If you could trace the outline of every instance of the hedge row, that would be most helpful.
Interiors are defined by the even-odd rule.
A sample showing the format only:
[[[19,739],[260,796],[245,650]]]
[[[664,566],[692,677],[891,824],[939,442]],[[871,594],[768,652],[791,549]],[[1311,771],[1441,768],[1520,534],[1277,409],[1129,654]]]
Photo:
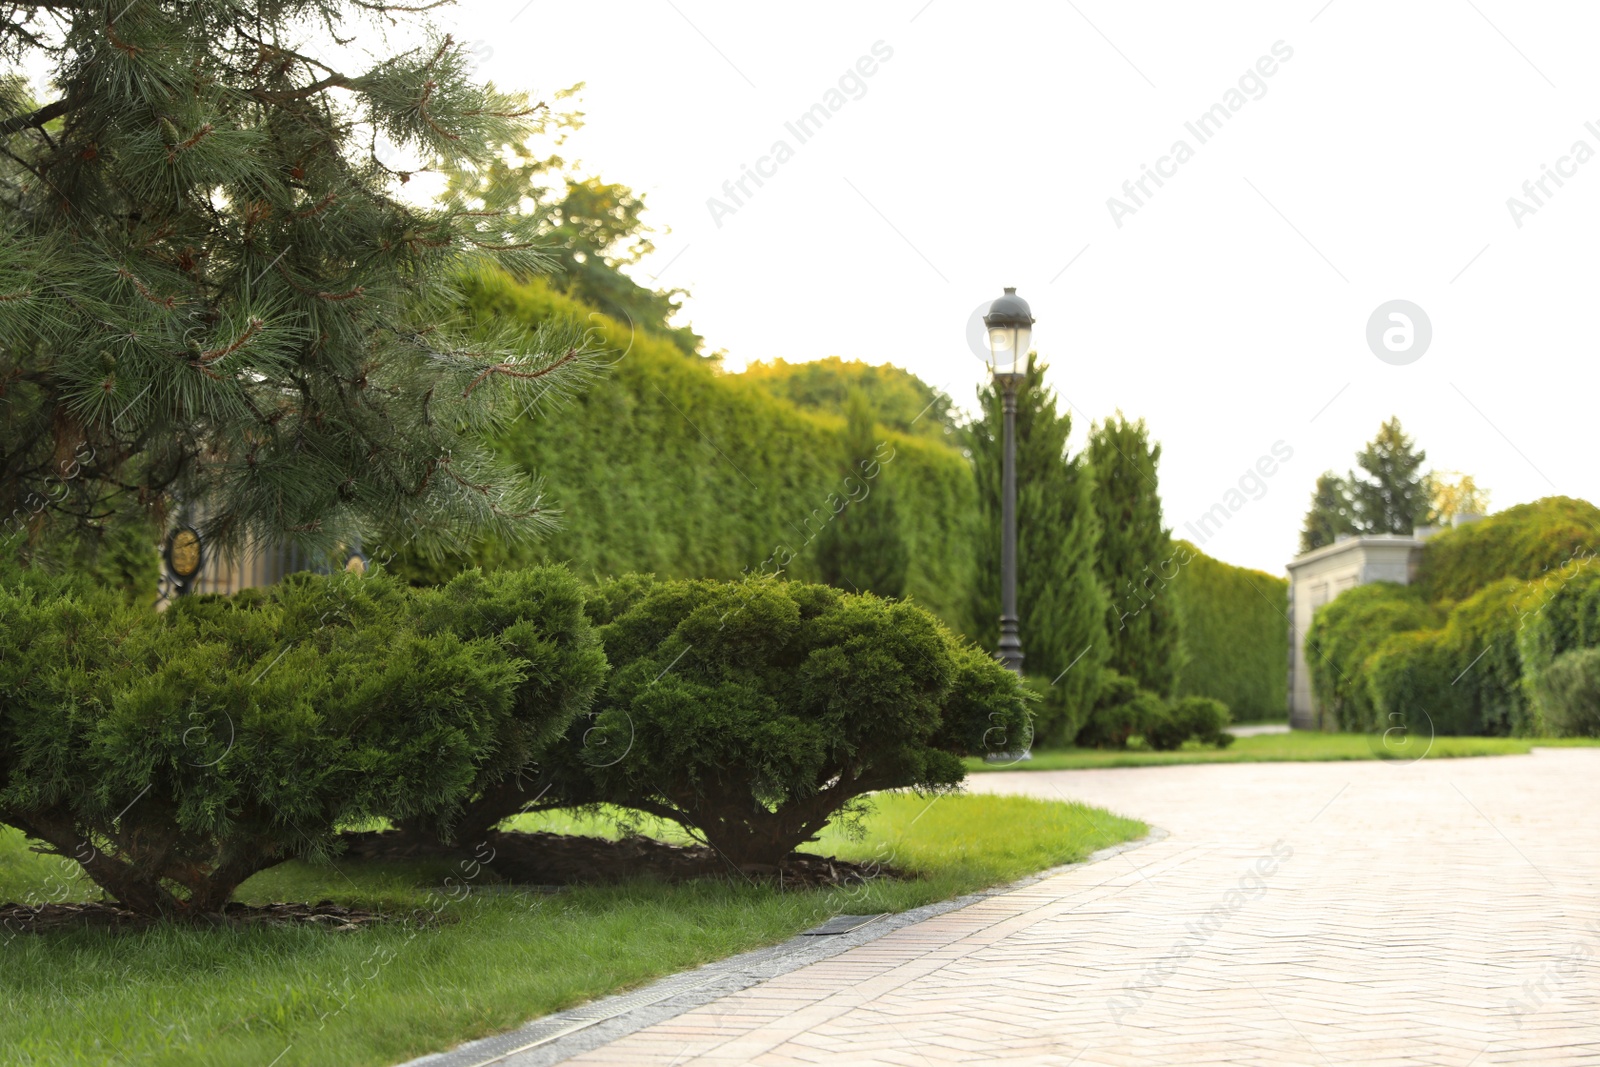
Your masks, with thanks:
[[[1305,639],[1312,686],[1319,710],[1343,731],[1366,732],[1382,728],[1369,683],[1370,661],[1384,643],[1394,635],[1437,627],[1443,620],[1444,611],[1426,601],[1417,587],[1376,581],[1347,590],[1316,613]]]
[[[743,870],[772,865],[873,789],[947,789],[962,778],[961,756],[1003,749],[1029,732],[1026,699],[1014,676],[915,605],[780,580],[661,582],[633,575],[585,592],[564,567],[463,572],[443,587],[413,589],[386,575],[295,576],[267,590],[182,600],[162,616],[33,572],[0,587],[0,820],[72,859],[115,900],[144,914],[215,914],[246,877],[284,860],[334,852],[341,826],[379,818],[439,839],[481,832],[528,805],[619,804],[677,820],[700,834]]]
[[[1206,556],[1186,540],[1175,543],[1188,557],[1169,586],[1179,623],[1180,659],[1176,690],[1179,696],[1213,697],[1229,707],[1236,721],[1285,718],[1287,711],[1288,627],[1288,580],[1255,570],[1233,566]]]
[[[1508,577],[1535,580],[1562,566],[1565,561],[1600,551],[1600,509],[1585,501],[1566,497],[1552,497],[1513,507],[1433,537],[1424,546],[1418,580],[1424,595],[1431,600],[1462,600],[1492,582]]]
[[[1510,576],[1485,585],[1459,603],[1427,603],[1418,588],[1376,583],[1348,591],[1319,612],[1307,638],[1316,698],[1343,729],[1369,731],[1399,725],[1443,735],[1552,736],[1600,734],[1600,659],[1588,652],[1600,646],[1600,566],[1594,556],[1582,556],[1548,571],[1536,582]]]
[[[536,282],[521,284],[496,274],[469,282],[469,312],[485,320],[535,325],[552,317],[593,320],[607,348],[624,354],[609,370],[565,406],[522,419],[500,444],[504,455],[543,478],[548,495],[562,511],[563,528],[534,545],[485,544],[473,557],[483,567],[568,561],[580,575],[611,575],[633,571],[685,578],[726,578],[777,571],[801,580],[818,580],[815,554],[819,532],[840,502],[872,489],[859,480],[845,481],[867,456],[847,455],[843,419],[799,410],[751,382],[685,358],[673,345],[605,318]],[[971,618],[976,565],[976,487],[967,459],[943,441],[885,431],[880,478],[893,484],[910,561],[906,593],[964,634],[979,633],[979,621]],[[450,570],[407,557],[403,567],[412,579],[442,581]]]

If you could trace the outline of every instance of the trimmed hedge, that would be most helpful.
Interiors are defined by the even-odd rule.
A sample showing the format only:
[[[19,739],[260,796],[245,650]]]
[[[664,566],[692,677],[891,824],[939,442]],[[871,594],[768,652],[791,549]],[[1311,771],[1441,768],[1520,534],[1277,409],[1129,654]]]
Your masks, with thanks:
[[[1492,582],[1507,577],[1537,580],[1565,565],[1568,561],[1600,551],[1600,508],[1580,499],[1552,497],[1513,507],[1435,536],[1425,543],[1417,582],[1429,600],[1460,600]]]
[[[1186,540],[1177,543],[1190,557],[1169,584],[1179,624],[1180,660],[1176,691],[1179,696],[1209,696],[1229,706],[1236,721],[1283,719],[1287,716],[1288,613],[1288,581],[1264,572],[1233,566],[1207,556]]]
[[[726,579],[764,573],[815,581],[816,536],[843,502],[863,494],[862,484],[844,479],[862,460],[877,459],[881,478],[893,485],[909,560],[906,593],[964,634],[979,632],[971,613],[977,572],[975,528],[978,512],[974,477],[967,459],[943,441],[882,431],[883,448],[877,457],[847,455],[843,419],[798,410],[752,381],[685,358],[672,344],[612,322],[535,281],[525,285],[495,274],[469,281],[469,313],[485,321],[525,323],[530,328],[552,317],[593,321],[606,346],[623,354],[606,374],[565,405],[541,418],[521,419],[499,444],[503,455],[542,478],[550,501],[562,510],[562,528],[534,544],[485,543],[474,552],[473,561],[487,568],[567,560],[579,574],[600,576],[646,571],[666,577]],[[443,581],[460,562],[433,563],[406,555],[404,571],[415,580]]]
[[[1347,590],[1317,612],[1305,638],[1313,692],[1320,716],[1333,721],[1343,731],[1366,732],[1381,728],[1380,714],[1374,705],[1368,680],[1370,661],[1391,636],[1409,631],[1435,628],[1443,621],[1443,608],[1426,603],[1417,587],[1377,581]]]
[[[1523,735],[1533,732],[1529,707],[1523,691],[1521,660],[1516,643],[1528,590],[1527,582],[1508,577],[1487,586],[1451,609],[1443,627],[1393,635],[1385,640],[1369,662],[1368,684],[1378,727],[1386,729],[1400,724],[1414,730],[1429,724],[1438,735]]]
[[[1546,677],[1561,657],[1576,650],[1600,647],[1600,560],[1585,557],[1545,576],[1530,588],[1519,619],[1518,644],[1524,682],[1524,695],[1530,703],[1532,732],[1543,733],[1565,728],[1576,719],[1569,715],[1555,685]]]
[[[613,671],[591,721],[581,719],[569,733],[567,769],[553,783],[570,788],[579,762],[589,785],[561,799],[574,803],[610,802],[678,822],[703,836],[734,868],[752,872],[771,868],[833,820],[853,821],[867,793],[888,789],[947,790],[965,778],[962,756],[1006,750],[1029,734],[1027,699],[1016,677],[984,652],[956,638],[929,613],[915,605],[837,591],[827,586],[778,580],[649,582],[632,577],[602,586],[595,615]],[[573,759],[585,744],[595,758]]]
[[[1557,736],[1600,736],[1600,648],[1588,647],[1560,653],[1539,676],[1535,687],[1543,718],[1550,732]]]

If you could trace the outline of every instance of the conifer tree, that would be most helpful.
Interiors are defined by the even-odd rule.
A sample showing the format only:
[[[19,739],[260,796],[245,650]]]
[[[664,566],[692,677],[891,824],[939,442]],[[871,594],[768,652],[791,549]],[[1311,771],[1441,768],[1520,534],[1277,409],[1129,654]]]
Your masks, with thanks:
[[[1300,536],[1300,552],[1304,553],[1334,543],[1340,535],[1356,533],[1356,529],[1348,482],[1331,470],[1319,475]]]
[[[850,458],[842,510],[824,527],[818,539],[817,564],[822,581],[840,588],[891,597],[904,596],[910,552],[900,526],[889,467],[878,461],[880,439],[867,397],[859,390],[850,395],[847,411],[846,453]]]
[[[0,6],[0,122],[0,512],[41,540],[54,524],[91,525],[132,505],[163,517],[189,508],[214,548],[288,537],[314,552],[365,537],[448,547],[474,528],[517,539],[553,521],[535,483],[496,459],[482,442],[490,429],[580,382],[591,359],[579,327],[470,335],[454,326],[455,278],[493,263],[522,274],[544,268],[547,258],[530,240],[531,218],[411,204],[401,194],[413,171],[390,165],[402,151],[427,168],[483,161],[496,145],[526,139],[543,113],[524,98],[471,83],[462,47],[419,21],[419,6],[371,0],[57,0]],[[43,99],[30,99],[19,69],[49,67],[53,84]],[[397,26],[419,44],[380,55]]]
[[[1157,469],[1162,447],[1151,442],[1143,419],[1131,423],[1119,413],[1092,427],[1087,451],[1095,479],[1094,506],[1100,521],[1099,573],[1112,601],[1106,616],[1112,651],[1107,665],[1144,687],[1162,695],[1171,694],[1179,665],[1177,620],[1172,595],[1167,586],[1182,563],[1181,553],[1174,549],[1169,530],[1163,526]]]
[[[1026,673],[1051,683],[1050,701],[1085,715],[1099,690],[1100,670],[1110,650],[1105,628],[1106,594],[1097,576],[1095,558],[1100,526],[1092,503],[1092,476],[1083,457],[1068,457],[1067,446],[1072,416],[1058,411],[1056,395],[1043,383],[1047,366],[1030,353],[1026,374],[1018,389],[1016,424],[1017,474],[1018,610]],[[1001,396],[992,382],[979,391],[983,417],[971,427],[968,436],[976,467],[983,534],[980,544],[977,618],[995,628],[1000,611],[1000,528],[1003,430]],[[992,648],[999,631],[994,628],[984,636]]]
[[[1432,507],[1432,484],[1421,468],[1427,453],[1415,447],[1415,442],[1405,434],[1397,416],[1381,424],[1377,434],[1356,457],[1360,472],[1350,478],[1351,496],[1360,529],[1366,533],[1410,534],[1418,524],[1426,522]]]

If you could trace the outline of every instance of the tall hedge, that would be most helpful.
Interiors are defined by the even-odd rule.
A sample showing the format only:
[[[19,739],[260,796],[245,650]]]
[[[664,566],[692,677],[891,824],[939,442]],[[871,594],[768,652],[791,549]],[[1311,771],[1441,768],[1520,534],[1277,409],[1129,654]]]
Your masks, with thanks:
[[[1168,587],[1157,595],[1171,595],[1180,632],[1180,660],[1176,692],[1178,696],[1200,696],[1218,699],[1228,706],[1235,721],[1284,718],[1287,714],[1288,610],[1288,580],[1264,572],[1233,566],[1207,556],[1187,541],[1177,541],[1174,562],[1180,564]]]
[[[1375,582],[1349,589],[1318,611],[1306,636],[1306,649],[1315,703],[1324,725],[1361,733],[1380,728],[1380,715],[1373,702],[1368,680],[1370,661],[1391,635],[1438,627],[1443,621],[1444,610],[1425,601],[1418,588],[1389,582]]]
[[[499,443],[504,456],[543,477],[547,499],[562,510],[563,528],[535,545],[510,546],[490,541],[474,550],[473,562],[486,566],[567,561],[584,577],[648,571],[662,577],[719,578],[779,571],[789,577],[816,581],[815,555],[819,533],[852,497],[841,471],[873,458],[895,479],[900,525],[910,554],[905,593],[962,632],[977,633],[970,611],[976,571],[974,526],[977,510],[974,481],[967,459],[942,441],[887,432],[876,457],[850,456],[842,419],[801,411],[738,376],[685,358],[672,344],[603,317],[536,282],[521,285],[503,276],[485,275],[468,283],[469,312],[483,322],[536,324],[551,318],[589,319],[619,357],[606,373],[569,404],[543,418],[521,418]],[[405,569],[411,577],[440,580],[461,567],[460,559],[434,563],[407,556]]]
[[[1600,509],[1585,501],[1566,497],[1550,497],[1508,509],[1438,535],[1425,543],[1418,580],[1428,600],[1462,600],[1484,586],[1504,577],[1538,580],[1579,556],[1600,552]]]

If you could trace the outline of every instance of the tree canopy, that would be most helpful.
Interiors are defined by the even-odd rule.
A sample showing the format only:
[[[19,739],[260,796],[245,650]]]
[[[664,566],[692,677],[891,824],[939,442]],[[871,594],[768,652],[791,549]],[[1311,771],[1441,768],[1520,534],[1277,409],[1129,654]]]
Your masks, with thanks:
[[[65,0],[5,6],[0,25],[0,60],[50,68],[51,96],[33,101],[13,73],[0,97],[0,508],[39,539],[58,520],[94,525],[131,506],[160,518],[187,511],[212,545],[237,548],[253,538],[291,539],[315,551],[383,533],[443,546],[476,529],[525,538],[552,521],[536,482],[497,460],[485,443],[489,430],[581,382],[591,357],[581,326],[550,324],[536,331],[455,328],[455,278],[482,263],[529,275],[552,265],[532,220],[510,213],[408,203],[398,190],[412,175],[385,162],[395,145],[432,167],[487,161],[497,145],[524,140],[540,120],[541,106],[471,81],[465,51],[409,7],[375,0],[277,0],[273,3]],[[386,40],[391,29],[417,42],[350,71],[316,49],[315,41]]]

